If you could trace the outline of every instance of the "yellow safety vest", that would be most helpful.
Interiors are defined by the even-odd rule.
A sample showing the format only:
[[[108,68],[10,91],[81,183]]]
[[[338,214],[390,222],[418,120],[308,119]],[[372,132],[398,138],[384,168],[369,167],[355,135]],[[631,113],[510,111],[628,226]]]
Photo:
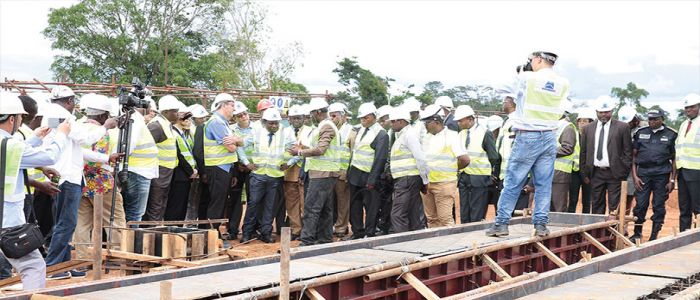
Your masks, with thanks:
[[[526,89],[523,95],[522,118],[524,123],[543,123],[551,124],[552,128],[555,128],[558,121],[561,117],[562,113],[560,106],[561,102],[568,94],[570,86],[568,80],[559,76],[552,71],[526,72],[526,81],[525,83]]]
[[[152,123],[156,122],[161,125],[166,137],[164,141],[156,144],[158,151],[158,162],[160,167],[161,166],[169,169],[173,169],[178,165],[176,143],[176,138],[172,131],[171,127],[171,123],[165,119],[161,115],[157,115],[151,122]]]
[[[15,195],[15,191],[17,187],[21,161],[26,145],[23,141],[19,141],[12,138],[7,138],[6,157],[0,157],[0,159],[6,159],[4,191],[5,201],[9,201],[10,197]]]
[[[311,146],[315,147],[318,143],[320,135],[320,128],[326,125],[331,126],[335,133],[335,135],[330,144],[330,145],[322,156],[312,156],[306,157],[305,171],[311,171],[309,170],[328,172],[339,172],[341,167],[340,162],[340,153],[332,149],[340,146],[340,140],[338,130],[334,123],[328,119],[321,122],[317,127],[313,129],[311,142]]]
[[[348,138],[352,130],[352,126],[348,123],[344,123],[339,130],[340,140],[340,146],[333,150],[339,151],[340,158],[341,170],[346,170],[349,168],[351,155],[352,152],[349,146],[349,142]]]
[[[445,127],[441,132],[435,135],[429,133],[425,135],[422,145],[426,154],[429,170],[429,182],[442,182],[455,181],[457,180],[458,168],[457,158],[456,154],[452,151],[452,147],[451,143],[459,140],[459,136],[457,132],[449,130]]]
[[[355,138],[354,148],[352,154],[351,165],[364,172],[370,172],[374,161],[375,151],[370,145],[374,140],[380,131],[384,130],[377,122],[368,128],[360,128]]]
[[[512,127],[513,123],[511,118],[505,121],[500,131],[499,132],[497,148],[499,153],[501,157],[501,168],[499,176],[499,179],[503,180],[505,176],[506,171],[509,158],[512,151],[512,146],[515,139],[510,137],[515,135],[515,132],[511,132]]]
[[[233,134],[240,137],[245,141],[259,129],[255,129],[251,127],[252,122],[246,129],[250,129],[246,131],[240,130],[242,129],[235,124],[228,127],[233,131]],[[253,143],[244,143],[243,150],[246,155],[246,157],[252,157],[254,151],[253,147]]]
[[[273,136],[272,142],[268,144],[269,136],[269,132],[264,129],[257,131],[253,148],[252,160],[257,168],[253,173],[260,175],[265,175],[277,178],[284,176],[284,171],[279,170],[279,166],[286,163],[285,156],[285,135],[284,130],[279,129]]]
[[[196,162],[192,154],[191,149],[191,145],[192,145],[188,138],[182,136],[179,132],[175,132],[176,137],[177,141],[177,145],[180,152],[183,157],[193,169],[196,169]]]
[[[491,175],[491,165],[486,152],[482,146],[484,137],[487,132],[485,127],[475,124],[470,130],[462,130],[459,134],[461,144],[466,144],[467,133],[469,133],[470,142],[467,150],[470,160],[469,165],[461,170],[467,174],[472,175],[488,176]]]
[[[400,132],[396,134],[396,140],[391,147],[390,156],[390,166],[391,174],[394,179],[409,176],[415,176],[419,174],[417,163],[412,153],[405,144],[405,133],[413,129],[409,126],[405,126]]]
[[[34,135],[33,130],[24,124],[22,124],[14,136],[20,140],[25,141]],[[45,182],[46,178],[42,171],[34,168],[29,168],[31,169],[27,169],[28,179],[33,180],[40,182]],[[30,193],[34,195],[35,188],[30,186]]]
[[[153,137],[145,124],[144,126],[141,126],[141,131],[139,137],[128,158],[129,167],[142,168],[153,168],[160,164],[158,157],[159,151]],[[109,130],[110,136],[110,141],[112,149],[117,149],[118,145],[119,129]]]
[[[238,161],[237,153],[233,152],[229,152],[227,148],[223,145],[219,145],[217,141],[208,139],[206,134],[206,130],[210,123],[215,120],[216,117],[212,117],[204,126],[203,138],[203,142],[204,158],[205,166],[216,166],[234,163]]]
[[[690,130],[686,130],[688,125],[689,120],[685,120],[680,126],[680,130],[676,139],[676,165],[678,169],[684,168],[687,169],[700,170],[700,123],[700,119],[696,118],[691,125]]]
[[[554,169],[560,171],[567,173],[572,173],[575,165],[578,167],[578,162],[577,164],[575,159],[579,157],[580,149],[579,145],[578,136],[576,136],[576,143],[574,147],[574,151],[572,154],[565,156],[556,158],[554,164]],[[560,138],[566,127],[571,127],[575,131],[575,126],[568,121],[566,125],[559,128],[557,134],[557,148],[561,147]]]

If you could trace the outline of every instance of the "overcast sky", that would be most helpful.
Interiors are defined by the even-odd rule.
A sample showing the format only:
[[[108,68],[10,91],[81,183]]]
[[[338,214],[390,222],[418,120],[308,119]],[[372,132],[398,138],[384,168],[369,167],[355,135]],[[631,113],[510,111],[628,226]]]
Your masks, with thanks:
[[[556,70],[571,80],[573,94],[579,99],[591,99],[609,92],[612,86],[623,86],[630,81],[651,92],[647,103],[664,103],[670,108],[680,107],[680,97],[691,92],[700,92],[700,1],[689,1],[482,1],[267,1],[261,4],[269,9],[268,23],[272,29],[271,46],[297,41],[302,44],[305,51],[302,63],[293,76],[293,80],[304,84],[313,92],[336,91],[342,89],[332,71],[343,57],[357,56],[360,65],[379,75],[394,78],[397,88],[414,84],[421,87],[427,82],[435,80],[443,82],[447,88],[467,84],[486,84],[499,85],[510,80],[516,65],[524,63],[528,54],[535,50],[548,50],[560,55]],[[14,1],[0,0],[0,78],[51,80],[49,68],[55,53],[40,32],[47,25],[46,16],[50,8],[70,5],[76,1]]]

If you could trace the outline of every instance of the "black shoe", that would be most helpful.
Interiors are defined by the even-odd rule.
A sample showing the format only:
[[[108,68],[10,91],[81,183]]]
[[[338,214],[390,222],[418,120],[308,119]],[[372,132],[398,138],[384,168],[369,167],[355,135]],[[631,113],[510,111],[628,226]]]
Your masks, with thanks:
[[[299,240],[300,239],[300,235],[296,234],[291,234],[290,240],[293,241]]]
[[[69,277],[72,278],[85,278],[87,276],[87,272],[75,270],[70,270],[72,271],[69,271],[71,276]]]
[[[535,229],[535,234],[540,237],[543,237],[549,235],[550,231],[549,230],[546,226],[545,224],[536,224],[534,225]]]
[[[298,244],[299,247],[310,246],[316,245],[314,244],[316,243],[302,242]]]
[[[634,233],[630,238],[630,239],[633,243],[637,243],[637,241],[642,242],[642,235],[643,223],[635,223],[634,229]]]
[[[508,226],[507,224],[500,224],[494,223],[491,228],[490,228],[485,231],[485,235],[487,236],[496,237],[505,236],[509,235]]]
[[[650,241],[656,240],[660,231],[662,227],[663,223],[653,223],[652,226],[652,231],[649,240]]]
[[[240,243],[245,243],[250,241],[251,239],[251,237],[247,235],[243,235],[240,240]]]
[[[272,238],[270,234],[264,234],[260,236],[259,240],[265,243],[271,244],[269,243],[275,243],[275,239],[273,238]]]

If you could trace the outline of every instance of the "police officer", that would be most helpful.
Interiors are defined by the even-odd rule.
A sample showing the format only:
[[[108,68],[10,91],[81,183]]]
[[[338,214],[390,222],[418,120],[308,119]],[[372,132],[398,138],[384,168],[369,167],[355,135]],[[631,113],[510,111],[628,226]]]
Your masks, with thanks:
[[[664,125],[664,112],[660,110],[649,110],[647,114],[649,125],[638,130],[634,137],[632,156],[632,174],[636,191],[636,205],[633,211],[636,218],[634,233],[631,239],[641,241],[642,235],[642,229],[649,203],[650,194],[654,192],[653,201],[652,230],[649,240],[655,240],[662,227],[665,215],[665,202],[669,194],[674,188],[675,169],[671,166],[675,165],[675,142],[677,134],[674,130]]]
[[[684,109],[687,119],[681,124],[676,142],[676,167],[678,170],[678,192],[680,215],[680,231],[690,229],[693,214],[700,214],[700,125],[700,119],[698,119],[698,113],[700,109],[700,95],[692,93],[686,96],[683,100]]]

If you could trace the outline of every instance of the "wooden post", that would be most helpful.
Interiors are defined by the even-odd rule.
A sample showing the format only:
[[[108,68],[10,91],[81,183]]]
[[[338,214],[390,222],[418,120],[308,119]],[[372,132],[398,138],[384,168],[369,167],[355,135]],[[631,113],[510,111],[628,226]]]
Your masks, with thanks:
[[[92,276],[93,280],[97,280],[101,279],[102,265],[102,243],[103,211],[103,197],[93,197],[93,220],[92,237],[93,257]]]
[[[192,238],[191,251],[192,260],[201,259],[204,254],[205,241],[204,234],[202,233],[200,234],[192,234],[191,237]]]
[[[624,235],[627,230],[626,213],[627,207],[626,203],[627,195],[627,181],[625,180],[621,182],[621,187],[620,198],[618,207],[619,223],[618,227],[618,231]],[[617,249],[624,249],[624,243],[622,239],[618,238],[617,243]]]
[[[564,267],[568,265],[564,262],[564,261],[545,246],[540,242],[537,242],[533,244],[538,250],[538,251],[542,252],[559,267]]]
[[[402,278],[414,288],[425,298],[429,300],[438,300],[441,298],[431,290],[422,282],[416,277],[412,273],[408,272],[403,275]]]
[[[482,260],[502,279],[500,280],[508,280],[512,278],[507,272],[503,269],[487,254],[483,254],[482,256]]]
[[[173,299],[172,296],[172,282],[170,281],[162,281],[160,285],[160,299],[163,300],[169,300]]]
[[[207,233],[207,249],[206,253],[208,254],[212,254],[218,252],[217,242],[218,240],[218,230],[209,230]]]
[[[142,254],[149,255],[155,255],[155,233],[144,233],[143,235],[142,250]]]
[[[595,247],[599,250],[604,254],[607,254],[612,252],[608,249],[601,243],[589,234],[586,232],[581,232],[582,236],[587,240]]]
[[[289,296],[290,292],[289,290],[290,270],[290,248],[291,232],[289,227],[283,227],[282,230],[281,240],[280,263],[280,292],[279,299],[284,300],[289,300]]]

